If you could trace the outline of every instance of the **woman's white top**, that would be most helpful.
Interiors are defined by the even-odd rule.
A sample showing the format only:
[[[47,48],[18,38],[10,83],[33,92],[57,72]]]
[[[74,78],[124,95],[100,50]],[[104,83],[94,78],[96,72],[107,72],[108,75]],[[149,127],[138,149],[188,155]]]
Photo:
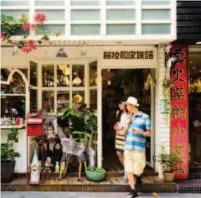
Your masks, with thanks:
[[[120,124],[122,128],[127,128],[128,126],[129,121],[129,117],[128,113],[122,113],[121,116],[120,120]],[[120,111],[117,111],[117,117],[119,112]]]

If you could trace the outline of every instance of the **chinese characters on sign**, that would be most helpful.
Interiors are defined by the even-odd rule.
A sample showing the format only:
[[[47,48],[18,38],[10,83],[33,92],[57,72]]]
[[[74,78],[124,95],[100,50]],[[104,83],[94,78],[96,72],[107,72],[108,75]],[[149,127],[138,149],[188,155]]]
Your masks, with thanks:
[[[151,50],[149,51],[104,51],[103,55],[103,59],[153,59],[154,57],[153,51]]]
[[[172,55],[177,58],[177,62],[173,68],[171,70],[171,78],[173,81],[173,86],[171,90],[171,150],[177,153],[179,157],[179,162],[176,167],[176,176],[174,176],[178,179],[186,179],[188,176],[188,120],[188,107],[187,98],[188,94],[187,89],[188,84],[187,75],[187,46],[183,45],[176,45],[172,47]]]

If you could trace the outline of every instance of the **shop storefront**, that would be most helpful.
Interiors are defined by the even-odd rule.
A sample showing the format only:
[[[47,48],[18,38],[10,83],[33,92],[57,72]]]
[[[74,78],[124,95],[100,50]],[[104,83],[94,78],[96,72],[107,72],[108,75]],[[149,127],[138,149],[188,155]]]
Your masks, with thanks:
[[[177,40],[172,45],[171,53],[173,62],[172,66],[171,77],[173,84],[171,102],[172,111],[171,128],[171,148],[174,148],[183,153],[181,156],[180,172],[177,173],[176,177],[185,179],[193,177],[191,175],[196,171],[197,176],[195,178],[199,178],[199,172],[201,159],[200,152],[200,120],[200,96],[201,58],[201,49],[200,42],[201,34],[200,15],[198,9],[201,9],[201,3],[196,1],[177,1]]]
[[[52,104],[48,113],[55,115],[61,112],[62,108],[68,105],[71,106],[73,101],[73,97],[77,94],[81,95],[84,101],[94,112],[97,116],[97,121],[98,127],[94,144],[97,153],[96,164],[99,167],[104,167],[103,120],[103,101],[106,96],[110,101],[112,111],[115,111],[115,96],[118,100],[122,94],[125,97],[132,95],[138,97],[142,110],[150,114],[152,121],[152,135],[147,144],[147,164],[158,172],[158,165],[156,157],[160,151],[160,146],[163,141],[168,149],[170,145],[170,135],[169,131],[170,127],[170,111],[166,107],[169,102],[163,93],[163,81],[166,74],[165,61],[165,52],[169,51],[169,44],[176,39],[175,16],[176,5],[174,1],[163,0],[158,4],[153,1],[141,0],[143,1],[87,1],[83,4],[84,1],[69,1],[65,8],[63,8],[64,1],[59,1],[62,5],[52,3],[56,7],[51,7],[41,3],[41,1],[36,1],[33,7],[24,5],[15,11],[19,16],[25,12],[22,7],[31,15],[38,10],[45,13],[47,17],[47,22],[42,25],[46,30],[51,32],[51,28],[60,28],[63,33],[60,37],[50,37],[52,41],[46,41],[37,46],[36,50],[26,54],[20,50],[17,50],[8,44],[4,43],[2,47],[2,69],[1,76],[2,93],[1,91],[2,117],[6,114],[8,106],[13,107],[19,112],[17,116],[25,120],[27,114],[33,109],[40,110],[43,106],[43,100],[48,96]],[[21,173],[25,173],[27,169],[27,160],[30,164],[34,149],[34,145],[30,141],[27,146],[26,133],[26,124],[19,125],[19,140],[15,148],[21,155],[16,161],[15,172]],[[3,10],[3,14],[12,13],[13,7],[4,5]],[[122,88],[117,90],[111,85],[118,80],[114,78],[115,75],[120,78],[118,86]],[[2,138],[6,137],[9,127],[2,126]],[[21,113],[16,104],[22,106],[19,102],[23,102],[24,108]],[[29,147],[31,151],[27,159],[27,148]],[[126,72],[133,74],[133,78],[127,76]],[[54,146],[54,142],[50,147],[51,150]]]

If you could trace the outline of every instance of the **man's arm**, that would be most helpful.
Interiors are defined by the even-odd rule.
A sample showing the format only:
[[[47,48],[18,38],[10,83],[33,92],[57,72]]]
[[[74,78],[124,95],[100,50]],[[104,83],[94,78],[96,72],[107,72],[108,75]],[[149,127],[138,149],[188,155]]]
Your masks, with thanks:
[[[151,129],[148,129],[144,132],[141,131],[136,129],[133,129],[133,133],[138,134],[140,134],[146,137],[150,137],[151,135]]]

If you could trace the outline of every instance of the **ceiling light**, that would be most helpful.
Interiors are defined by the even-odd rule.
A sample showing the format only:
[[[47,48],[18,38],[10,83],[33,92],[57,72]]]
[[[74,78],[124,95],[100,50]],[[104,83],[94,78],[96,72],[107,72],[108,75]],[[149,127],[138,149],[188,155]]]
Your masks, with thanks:
[[[201,73],[201,70],[198,71]]]
[[[194,61],[190,61],[191,65],[193,62]]]
[[[197,68],[195,66],[191,68],[194,70]]]
[[[201,41],[199,41],[195,43],[198,45],[201,45]]]

